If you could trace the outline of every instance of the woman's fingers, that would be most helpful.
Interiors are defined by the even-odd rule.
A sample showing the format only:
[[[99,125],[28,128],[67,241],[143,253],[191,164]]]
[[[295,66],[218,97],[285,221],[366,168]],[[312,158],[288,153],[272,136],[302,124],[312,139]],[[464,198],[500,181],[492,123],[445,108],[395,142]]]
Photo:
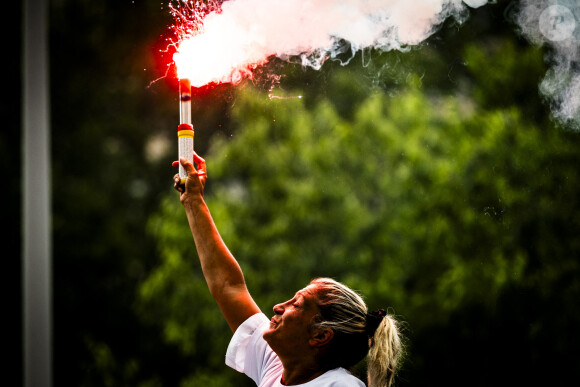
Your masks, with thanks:
[[[193,159],[198,168],[196,170],[193,164],[189,160],[182,158],[178,161],[172,161],[172,167],[178,168],[180,163],[181,163],[188,174],[191,169],[194,172],[199,176],[207,175],[206,164],[205,160],[194,151],[193,154]]]
[[[181,180],[179,174],[175,174],[177,175],[174,175],[174,190],[175,188],[178,192],[182,193],[184,192],[184,188],[182,184],[181,185]]]
[[[187,186],[191,187],[187,191],[201,189],[202,194],[207,178],[206,163],[204,159],[194,152],[193,155],[193,160],[197,166],[197,170],[192,162],[185,158],[180,158],[179,161],[174,161],[172,164],[173,167],[177,167],[181,164],[188,176],[186,184],[182,184],[179,174],[174,175],[174,188],[181,193],[184,194]],[[191,178],[195,176],[198,178]]]

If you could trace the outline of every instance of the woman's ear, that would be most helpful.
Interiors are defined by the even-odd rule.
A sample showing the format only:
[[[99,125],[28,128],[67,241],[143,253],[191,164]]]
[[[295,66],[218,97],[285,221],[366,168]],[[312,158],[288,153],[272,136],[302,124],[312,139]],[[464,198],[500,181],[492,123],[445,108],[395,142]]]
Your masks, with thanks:
[[[327,345],[331,341],[334,336],[333,330],[329,328],[322,328],[324,329],[319,329],[313,332],[312,336],[309,340],[309,345],[312,347],[321,347]]]

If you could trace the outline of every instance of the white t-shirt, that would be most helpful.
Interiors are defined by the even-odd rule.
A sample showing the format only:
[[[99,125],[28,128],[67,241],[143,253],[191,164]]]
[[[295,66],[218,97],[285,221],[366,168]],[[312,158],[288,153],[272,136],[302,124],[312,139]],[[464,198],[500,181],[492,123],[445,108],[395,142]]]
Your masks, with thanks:
[[[226,353],[226,364],[237,371],[244,373],[256,382],[259,387],[283,387],[281,380],[283,369],[282,363],[277,356],[262,337],[263,332],[269,327],[270,320],[261,312],[252,316],[239,326],[231,340]],[[327,372],[313,380],[298,386],[306,387],[365,387],[364,383],[343,368],[336,368]]]

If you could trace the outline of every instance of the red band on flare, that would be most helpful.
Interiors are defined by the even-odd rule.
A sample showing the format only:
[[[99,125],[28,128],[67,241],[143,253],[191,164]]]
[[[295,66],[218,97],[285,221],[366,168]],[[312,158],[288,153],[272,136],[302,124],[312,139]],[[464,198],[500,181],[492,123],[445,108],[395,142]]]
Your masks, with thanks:
[[[192,130],[193,132],[194,128],[193,125],[185,123],[183,123],[178,125],[178,131],[185,130]]]

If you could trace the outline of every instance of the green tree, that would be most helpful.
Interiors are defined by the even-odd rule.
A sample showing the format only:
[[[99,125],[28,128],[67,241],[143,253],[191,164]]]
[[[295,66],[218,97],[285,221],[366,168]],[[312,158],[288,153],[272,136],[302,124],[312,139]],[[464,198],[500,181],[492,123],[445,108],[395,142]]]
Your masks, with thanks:
[[[52,169],[53,194],[54,352],[54,385],[99,386],[137,385],[138,381],[159,379],[171,385],[173,372],[160,371],[167,362],[177,369],[180,365],[176,350],[155,340],[156,335],[138,320],[133,311],[135,289],[155,260],[153,241],[147,238],[144,225],[166,183],[155,177],[170,172],[168,152],[178,119],[174,94],[161,82],[148,87],[156,77],[154,47],[169,18],[163,19],[159,5],[148,2],[121,2],[59,1],[51,3],[50,22]],[[158,152],[150,150],[151,145],[161,145]]]
[[[245,267],[253,292],[266,313],[274,302],[287,298],[314,275],[332,275],[364,291],[371,307],[390,305],[409,322],[412,355],[402,384],[499,384],[498,371],[509,369],[521,378],[505,379],[505,384],[555,383],[579,362],[575,355],[563,356],[578,337],[575,332],[579,317],[573,306],[578,298],[577,134],[555,131],[535,89],[544,72],[543,51],[516,37],[504,16],[507,0],[476,9],[462,27],[450,19],[428,42],[407,52],[364,52],[345,67],[330,61],[318,72],[275,61],[257,71],[265,75],[282,74],[280,88],[296,99],[268,101],[266,93],[243,89],[238,97],[228,85],[200,91],[193,102],[197,132],[196,147],[211,163],[208,199],[224,236]],[[169,186],[177,111],[176,92],[166,80],[149,84],[164,74],[170,55],[159,60],[160,36],[171,21],[164,2],[63,1],[51,2],[51,72],[54,224],[55,384],[60,385],[160,385],[241,384],[247,379],[222,365],[228,332],[201,278],[183,214]],[[7,175],[6,203],[16,203],[20,194],[18,169],[8,162],[19,155],[15,91],[2,109],[8,116],[0,145]],[[5,221],[18,225],[18,207],[9,207]],[[17,226],[4,235],[18,251]],[[160,201],[162,208],[149,222],[150,235],[144,234],[145,223]],[[551,369],[550,376],[528,373],[527,369]],[[166,152],[151,152],[151,145],[167,144]],[[18,62],[13,55],[8,62],[16,74]],[[137,288],[139,316],[134,315]],[[18,30],[9,25],[6,37]],[[207,142],[217,136],[209,153]],[[12,314],[20,314],[17,302]]]
[[[433,375],[426,372],[438,367],[452,373],[452,362],[462,363],[465,353],[446,351],[447,358],[437,358],[429,344],[443,341],[426,333],[447,327],[465,333],[462,339],[475,343],[481,334],[493,340],[492,331],[472,331],[453,320],[458,316],[469,317],[465,310],[473,310],[498,325],[517,317],[497,315],[509,294],[541,289],[546,301],[553,302],[562,286],[568,302],[578,295],[579,210],[577,200],[580,183],[575,173],[579,161],[577,136],[553,130],[543,131],[528,124],[515,109],[485,111],[466,107],[466,101],[452,97],[429,99],[412,82],[408,91],[392,98],[377,90],[354,108],[353,119],[342,118],[332,104],[324,100],[307,108],[302,99],[269,101],[264,94],[247,87],[238,96],[232,119],[240,126],[233,138],[216,140],[207,156],[210,182],[206,199],[225,241],[241,262],[249,288],[267,314],[273,304],[285,299],[315,276],[332,276],[363,292],[371,308],[389,306],[410,326],[412,357],[404,382],[423,384]],[[192,359],[192,373],[224,371],[223,357],[230,335],[217,307],[210,298],[196,260],[193,244],[176,193],[166,198],[158,214],[150,219],[149,227],[158,242],[162,262],[142,286],[143,313],[159,322],[168,341],[176,344]],[[526,357],[525,366],[539,366],[537,359],[507,344],[507,350]],[[488,355],[497,349],[485,341],[477,350]],[[564,326],[579,319],[577,314],[559,320]],[[554,356],[563,357],[568,347],[552,348]],[[483,377],[473,385],[485,385],[489,380]],[[549,316],[537,315],[537,325]],[[466,370],[476,371],[475,363]]]

